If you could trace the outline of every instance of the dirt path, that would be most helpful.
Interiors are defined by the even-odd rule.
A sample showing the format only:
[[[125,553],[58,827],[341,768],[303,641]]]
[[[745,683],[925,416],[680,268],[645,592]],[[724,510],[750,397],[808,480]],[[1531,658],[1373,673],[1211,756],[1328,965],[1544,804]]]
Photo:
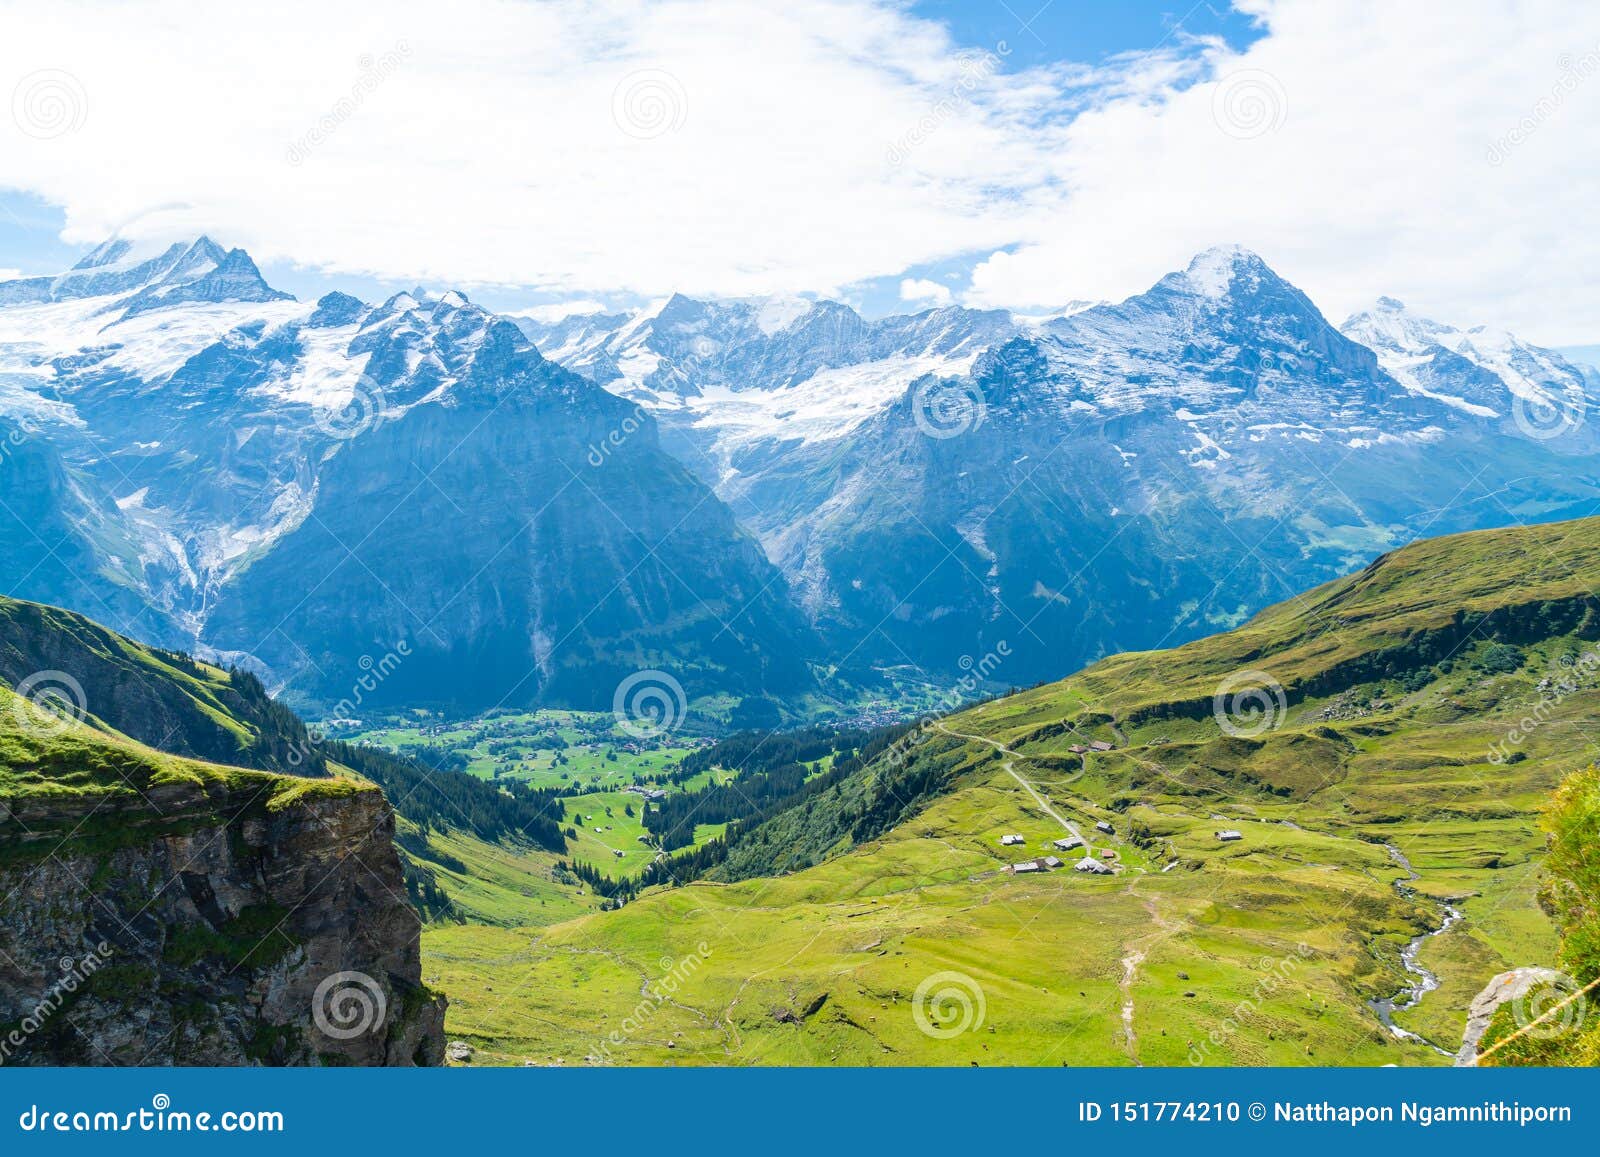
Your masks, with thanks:
[[[1061,825],[1075,838],[1084,840],[1083,836],[1077,825],[1056,811],[1030,781],[1017,771],[1015,761],[1024,757],[997,741],[983,736],[963,733],[950,729],[942,722],[935,722],[933,727],[946,735],[991,746],[1004,756],[1003,768],[1030,796],[1041,810]],[[1086,853],[1089,845],[1085,842]]]

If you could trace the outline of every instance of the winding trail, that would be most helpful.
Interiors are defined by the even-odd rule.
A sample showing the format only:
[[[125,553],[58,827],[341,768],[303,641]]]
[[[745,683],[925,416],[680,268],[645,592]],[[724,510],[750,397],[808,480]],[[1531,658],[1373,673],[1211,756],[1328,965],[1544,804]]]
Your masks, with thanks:
[[[954,731],[940,721],[933,724],[934,729],[952,737],[987,745],[999,751],[1005,757],[1002,767],[1027,792],[1042,811],[1064,827],[1075,838],[1084,840],[1083,835],[1075,823],[1067,819],[1055,810],[1031,782],[1017,771],[1015,761],[1024,757],[998,741],[982,736]],[[1085,839],[1086,852],[1089,845]]]

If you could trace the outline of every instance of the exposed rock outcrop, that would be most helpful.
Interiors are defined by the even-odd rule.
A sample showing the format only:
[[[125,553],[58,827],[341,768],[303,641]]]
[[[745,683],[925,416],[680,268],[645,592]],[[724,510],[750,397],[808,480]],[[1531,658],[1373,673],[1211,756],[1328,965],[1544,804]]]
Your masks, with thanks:
[[[0,1063],[98,1065],[434,1065],[444,1060],[443,999],[420,984],[419,924],[406,899],[389,806],[379,791],[350,782],[307,781],[304,790],[285,778],[246,774],[220,782],[163,784],[144,791],[142,804],[107,807],[108,819],[97,814],[112,797],[28,795],[0,813]]]

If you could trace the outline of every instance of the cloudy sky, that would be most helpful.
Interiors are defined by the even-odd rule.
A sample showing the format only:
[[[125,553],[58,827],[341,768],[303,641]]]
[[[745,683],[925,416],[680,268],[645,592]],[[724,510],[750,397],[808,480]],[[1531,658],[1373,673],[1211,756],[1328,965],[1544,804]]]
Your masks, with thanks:
[[[1137,292],[1208,244],[1237,241],[1257,250],[1337,320],[1384,292],[1458,325],[1491,322],[1557,346],[1600,342],[1600,229],[1600,5],[1584,2],[1252,0],[1226,5],[1002,0],[756,0],[279,4],[271,10],[151,0],[131,3],[0,3],[0,96],[0,271],[47,272],[111,233],[159,239],[203,232],[248,249],[288,288],[455,285],[499,308],[545,308],[561,302],[633,303],[667,294],[835,294],[875,312],[953,302],[1034,309]]]

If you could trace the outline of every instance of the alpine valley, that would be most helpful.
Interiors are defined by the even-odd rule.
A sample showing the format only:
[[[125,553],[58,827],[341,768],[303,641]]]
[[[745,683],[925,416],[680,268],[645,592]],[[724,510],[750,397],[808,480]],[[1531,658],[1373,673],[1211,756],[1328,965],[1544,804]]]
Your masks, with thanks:
[[[1214,248],[1136,297],[1033,317],[952,307],[869,321],[837,301],[671,299],[631,315],[574,315],[553,323],[495,316],[456,293],[405,292],[373,305],[339,293],[305,304],[271,288],[247,254],[204,238],[146,252],[121,239],[99,247],[63,275],[0,281],[0,582],[7,594],[77,609],[137,638],[257,670],[272,688],[313,709],[343,701],[374,657],[400,650],[407,658],[362,697],[368,705],[604,708],[630,673],[667,671],[707,722],[795,717],[883,692],[885,671],[952,689],[984,652],[1007,656],[987,685],[1028,685],[1114,652],[1173,644],[1240,623],[1255,611],[1421,535],[1574,517],[1600,502],[1600,446],[1583,419],[1597,383],[1558,355],[1484,328],[1460,330],[1415,316],[1387,297],[1337,328],[1252,252]]]
[[[1596,1033],[1531,1034],[1527,1011],[1600,983],[1593,716],[1600,699],[1598,376],[1511,334],[1429,321],[1387,296],[1336,327],[1253,252],[1218,247],[1133,298],[1026,316],[953,307],[869,320],[838,301],[669,299],[635,313],[499,316],[452,292],[298,301],[271,287],[249,255],[203,238],[150,249],[112,240],[60,275],[0,281],[0,1061],[40,1064],[1297,1064],[1594,1063]],[[363,1011],[359,1030],[327,1020],[331,1007]]]

